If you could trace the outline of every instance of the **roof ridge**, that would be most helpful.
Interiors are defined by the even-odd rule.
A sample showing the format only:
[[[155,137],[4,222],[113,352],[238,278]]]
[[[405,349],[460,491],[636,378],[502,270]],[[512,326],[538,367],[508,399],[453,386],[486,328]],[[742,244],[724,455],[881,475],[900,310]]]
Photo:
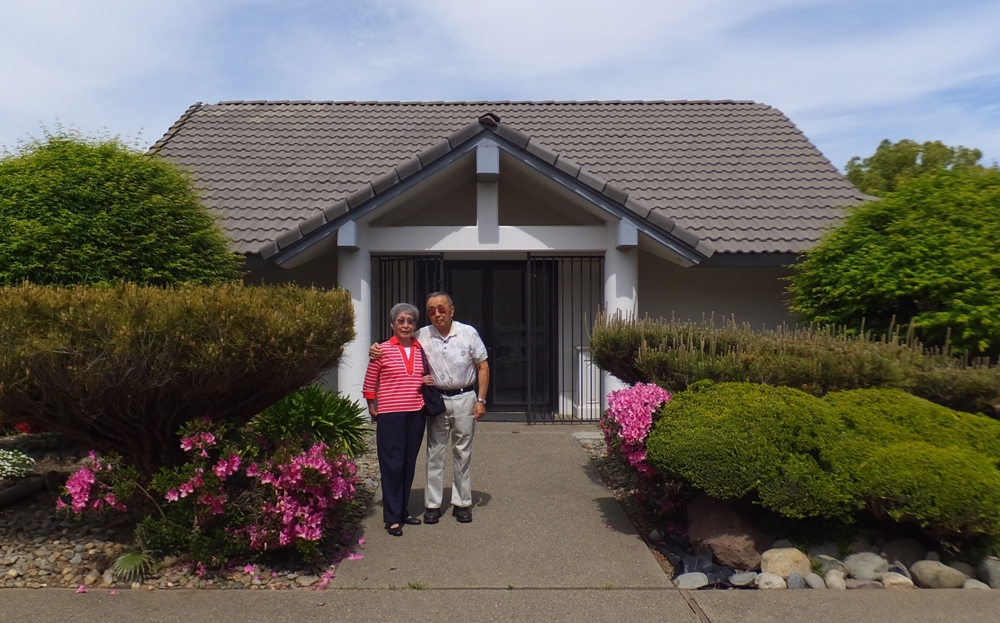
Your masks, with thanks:
[[[422,101],[410,100],[406,101],[382,100],[224,100],[211,105],[256,105],[345,104],[378,106],[383,105],[418,106],[459,106],[482,105],[578,105],[582,104],[593,105],[615,105],[668,104],[672,105],[693,104],[711,104],[766,105],[752,100],[734,100],[730,99],[710,100],[706,99],[696,100],[679,100],[486,100]]]
[[[163,136],[152,145],[146,153],[153,154],[159,151],[165,143],[179,131],[182,125],[199,109],[204,105],[199,101],[189,107],[174,124],[170,126]]]

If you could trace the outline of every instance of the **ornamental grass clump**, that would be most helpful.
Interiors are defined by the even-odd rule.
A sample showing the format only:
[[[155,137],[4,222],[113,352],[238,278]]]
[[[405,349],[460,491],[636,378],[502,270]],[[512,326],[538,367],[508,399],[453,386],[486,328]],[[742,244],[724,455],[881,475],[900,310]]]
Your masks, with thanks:
[[[712,322],[696,323],[605,315],[595,320],[590,343],[597,364],[628,383],[654,383],[676,393],[699,381],[756,383],[797,388],[818,396],[837,391],[873,387],[897,388],[946,406],[1000,418],[1000,367],[987,360],[957,357],[948,349],[926,348],[913,337],[913,327],[895,327],[882,337],[863,331],[849,331],[843,327],[812,326],[796,328],[758,329],[729,320],[718,325]]]

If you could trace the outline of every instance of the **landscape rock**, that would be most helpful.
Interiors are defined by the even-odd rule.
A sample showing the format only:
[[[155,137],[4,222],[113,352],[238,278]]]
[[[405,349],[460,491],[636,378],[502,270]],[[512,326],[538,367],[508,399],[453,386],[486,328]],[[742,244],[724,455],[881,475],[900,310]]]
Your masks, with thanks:
[[[973,566],[967,563],[959,561],[952,561],[946,564],[950,567],[962,572],[967,578],[975,578],[976,576],[975,570]]]
[[[786,580],[787,587],[790,589],[802,589],[806,588],[806,583],[804,577],[798,573],[792,572]]]
[[[936,561],[941,561],[940,553],[933,551],[929,551],[925,556],[925,560]]]
[[[831,569],[843,570],[846,576],[847,570],[841,561],[833,557],[825,555],[818,555],[813,558],[821,564],[821,571],[824,575]]]
[[[1000,559],[993,557],[986,557],[980,563],[977,568],[977,579],[985,583],[992,588],[1000,588]]]
[[[722,565],[742,570],[754,570],[760,565],[760,553],[770,545],[771,539],[741,517],[732,503],[711,498],[707,496],[699,496],[688,506],[689,539],[696,553],[711,553],[715,561]]]
[[[895,561],[889,565],[888,572],[896,573],[903,576],[912,581],[912,576],[906,566],[899,561]]]
[[[916,585],[922,588],[961,588],[967,579],[963,573],[938,561],[922,560],[914,564],[910,569]]]
[[[907,537],[903,537],[891,541],[884,546],[881,553],[889,562],[898,561],[909,567],[918,561],[923,560],[927,554],[927,550],[920,542],[915,539]]]
[[[677,576],[674,581],[678,589],[695,590],[701,588],[709,584],[708,578],[706,574],[699,572],[694,572],[690,573],[685,573]]]
[[[888,571],[889,563],[883,558],[876,554],[868,552],[849,555],[843,562],[850,576],[859,580],[877,580]]]
[[[761,556],[760,567],[762,572],[775,574],[784,579],[788,578],[790,574],[797,573],[802,577],[811,571],[810,559],[802,552],[795,548],[779,548],[766,550]]]
[[[787,588],[786,582],[782,577],[772,573],[763,572],[758,574],[755,580],[755,584],[758,589],[766,590],[785,589]]]
[[[747,588],[755,585],[755,580],[758,574],[752,571],[737,573],[729,577],[729,582],[732,586],[740,588]]]
[[[853,578],[847,578],[845,581],[846,588],[850,590],[867,589],[883,589],[884,587],[878,580],[861,580]]]
[[[983,590],[981,589],[990,590],[990,587],[986,584],[978,580],[970,578],[966,580],[963,586],[964,589]]]
[[[882,586],[887,589],[910,589],[915,588],[913,581],[909,578],[901,574],[890,571],[883,575],[881,579]]]
[[[778,549],[795,548],[794,544],[789,540],[784,538],[776,540],[772,545],[771,543],[770,549]]]
[[[832,569],[827,571],[824,577],[825,584],[829,589],[840,590],[846,589],[845,572],[838,569]]]
[[[806,584],[809,588],[816,589],[826,589],[827,587],[822,577],[815,573],[809,573],[803,578]]]

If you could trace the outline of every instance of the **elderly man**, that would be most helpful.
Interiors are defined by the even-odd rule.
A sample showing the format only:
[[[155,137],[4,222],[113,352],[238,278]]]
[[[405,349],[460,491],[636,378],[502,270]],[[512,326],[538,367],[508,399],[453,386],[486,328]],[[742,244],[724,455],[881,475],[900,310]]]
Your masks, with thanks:
[[[434,384],[445,397],[446,410],[442,414],[427,418],[427,456],[424,523],[435,524],[440,520],[443,497],[443,485],[447,447],[450,439],[452,446],[454,480],[451,497],[454,515],[459,523],[472,522],[471,454],[475,423],[486,414],[486,395],[489,384],[489,371],[486,349],[476,329],[453,319],[455,308],[450,296],[443,292],[434,292],[427,297],[426,312],[432,324],[418,330],[415,335],[422,348],[434,379]],[[373,359],[381,358],[381,349],[374,343],[369,353]]]

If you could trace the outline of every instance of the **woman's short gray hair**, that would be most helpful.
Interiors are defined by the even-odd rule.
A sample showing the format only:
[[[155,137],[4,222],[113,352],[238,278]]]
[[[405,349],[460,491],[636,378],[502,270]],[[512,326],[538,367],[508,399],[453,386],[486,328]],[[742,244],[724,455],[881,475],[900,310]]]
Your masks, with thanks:
[[[400,314],[407,313],[412,315],[414,322],[419,321],[420,315],[417,307],[409,303],[398,303],[392,307],[389,313],[390,324],[394,323],[396,319]]]

